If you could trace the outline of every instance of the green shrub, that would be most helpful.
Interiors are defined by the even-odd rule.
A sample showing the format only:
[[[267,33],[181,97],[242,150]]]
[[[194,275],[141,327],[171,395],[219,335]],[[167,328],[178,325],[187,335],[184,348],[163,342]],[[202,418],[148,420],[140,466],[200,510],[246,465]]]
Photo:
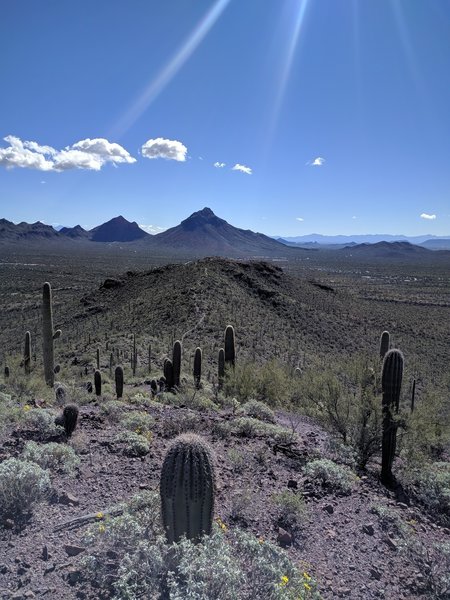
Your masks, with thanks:
[[[248,400],[242,407],[242,409],[246,415],[266,422],[272,423],[276,423],[275,415],[271,408],[264,403],[256,400]]]
[[[274,501],[278,509],[278,515],[280,523],[282,526],[290,530],[295,531],[299,529],[306,516],[306,508],[303,496],[299,493],[289,490],[284,490],[284,491],[274,496]]]
[[[140,434],[144,435],[150,431],[154,425],[155,421],[152,416],[144,412],[132,412],[122,417],[120,421],[121,426],[130,431]]]
[[[100,411],[113,420],[117,420],[127,408],[127,404],[121,401],[115,400],[104,402],[100,404]]]
[[[123,446],[123,453],[128,456],[145,456],[150,450],[151,433],[149,433],[145,436],[131,431],[123,431],[117,435],[114,441]]]
[[[50,481],[49,472],[43,469],[37,464],[14,458],[10,458],[0,463],[0,514],[2,518],[9,517],[14,518],[19,518],[30,510],[33,504],[46,496],[50,491],[51,486]]]
[[[250,417],[241,417],[229,423],[230,425],[237,436],[247,437],[266,436],[271,438],[280,443],[290,442],[295,440],[297,436],[291,431],[282,427],[268,423],[263,422],[258,419]]]
[[[28,441],[25,445],[22,456],[26,460],[37,464],[44,469],[49,469],[52,471],[68,474],[73,474],[80,463],[80,460],[73,449],[65,444],[51,443],[41,445],[32,441]]]
[[[305,467],[305,475],[318,487],[322,489],[344,494],[350,494],[356,481],[356,477],[348,467],[341,466],[328,459],[319,459],[309,462]]]
[[[419,469],[410,470],[403,473],[402,477],[403,481],[425,507],[436,519],[444,524],[450,524],[450,463],[446,462],[437,462],[424,465]]]
[[[28,426],[32,427],[43,438],[60,436],[64,434],[64,429],[60,426],[55,424],[55,416],[54,412],[47,409],[30,409],[26,414],[25,420]]]

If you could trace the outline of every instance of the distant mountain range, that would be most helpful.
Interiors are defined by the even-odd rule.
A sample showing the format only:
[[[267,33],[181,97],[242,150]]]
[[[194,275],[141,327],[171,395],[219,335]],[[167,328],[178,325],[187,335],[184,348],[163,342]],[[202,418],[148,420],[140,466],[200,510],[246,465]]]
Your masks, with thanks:
[[[422,245],[431,249],[450,249],[450,236],[436,236],[432,235],[410,236],[385,234],[343,235],[330,236],[312,233],[308,235],[292,237],[285,237],[275,236],[274,239],[291,246],[299,246],[312,248],[322,246],[347,246],[357,244],[374,244],[380,242],[407,242],[417,245]]]
[[[221,256],[233,258],[259,257],[284,258],[313,255],[319,250],[324,248],[338,252],[342,252],[342,256],[352,258],[413,260],[430,258],[435,261],[439,258],[447,260],[450,254],[444,250],[450,249],[450,238],[431,238],[424,236],[403,239],[399,241],[378,240],[381,236],[323,236],[316,234],[299,238],[274,239],[263,234],[237,228],[215,215],[210,208],[205,207],[191,215],[176,226],[156,235],[151,235],[140,228],[136,222],[130,222],[120,215],[88,231],[77,225],[73,227],[61,227],[58,232],[52,227],[39,222],[29,224],[24,222],[16,224],[0,218],[0,244],[35,244],[49,243],[86,245],[117,244],[132,244],[138,248],[157,254],[167,256],[171,255],[195,257],[212,256]],[[368,238],[373,242],[356,243],[361,239]],[[410,239],[416,240],[420,245],[410,243]],[[384,236],[392,238],[396,236]]]
[[[198,256],[212,256],[245,257],[258,256],[283,257],[291,254],[293,250],[281,243],[263,234],[237,228],[216,216],[210,208],[206,208],[194,213],[177,226],[155,235],[151,235],[142,230],[136,222],[130,222],[120,215],[105,223],[88,231],[77,225],[73,227],[62,227],[58,232],[52,227],[39,222],[32,224],[21,223],[17,225],[4,219],[0,221],[0,243],[22,243],[49,240],[64,243],[133,243],[158,253],[165,253]]]

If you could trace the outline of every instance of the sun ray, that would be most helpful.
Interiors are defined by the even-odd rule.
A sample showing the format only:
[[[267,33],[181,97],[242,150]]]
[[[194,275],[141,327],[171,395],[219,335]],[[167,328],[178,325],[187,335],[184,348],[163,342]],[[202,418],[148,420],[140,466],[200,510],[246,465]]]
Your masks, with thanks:
[[[197,25],[193,31],[180,47],[170,60],[148,84],[142,92],[121,117],[108,134],[117,139],[127,132],[145,112],[151,104],[167,86],[195,51],[217,21],[230,2],[232,0],[217,0],[211,8]]]
[[[276,87],[277,89],[269,122],[267,134],[267,151],[268,151],[275,133],[282,109],[298,44],[310,0],[290,0],[285,5],[284,12],[282,16],[283,24],[283,28],[288,27],[288,33],[284,50],[282,67],[280,71]]]

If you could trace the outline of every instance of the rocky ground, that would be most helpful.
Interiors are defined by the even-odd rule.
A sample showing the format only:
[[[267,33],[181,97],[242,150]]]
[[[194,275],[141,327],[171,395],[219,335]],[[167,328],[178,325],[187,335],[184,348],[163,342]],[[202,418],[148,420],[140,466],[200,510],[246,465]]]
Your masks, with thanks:
[[[450,541],[450,530],[438,525],[416,505],[399,502],[393,493],[382,487],[378,480],[378,464],[372,464],[366,473],[360,473],[350,495],[341,495],[319,488],[306,478],[303,468],[307,461],[320,456],[336,457],[330,449],[328,434],[307,417],[292,417],[285,413],[277,413],[278,423],[297,432],[296,442],[291,445],[276,444],[269,436],[242,437],[234,435],[224,438],[217,435],[217,424],[234,420],[230,409],[200,412],[189,408],[152,404],[148,407],[127,405],[127,411],[145,411],[155,418],[149,454],[138,457],[128,456],[126,447],[115,440],[120,428],[116,418],[105,415],[100,401],[81,407],[78,428],[69,443],[82,460],[75,476],[53,475],[53,494],[47,501],[37,504],[29,520],[21,526],[10,519],[0,529],[0,596],[1,600],[35,598],[64,599],[109,597],[108,591],[95,589],[84,576],[81,560],[89,551],[82,538],[89,523],[96,520],[96,516],[143,489],[158,489],[161,465],[170,440],[187,425],[207,438],[215,451],[217,472],[217,497],[215,515],[230,528],[238,525],[249,530],[257,536],[277,543],[317,581],[319,591],[324,599],[342,598],[359,599],[384,598],[388,600],[431,597],[428,562],[435,568],[440,559],[432,551],[433,543]],[[280,526],[279,512],[273,497],[285,490],[305,496],[306,511],[298,528],[289,530]],[[1,443],[0,460],[20,455],[26,440],[35,439],[45,443],[39,432],[21,427],[7,432]],[[417,547],[430,550],[430,554],[426,560],[412,550]],[[379,517],[379,507],[389,510],[389,522]],[[407,530],[408,544],[402,530]]]

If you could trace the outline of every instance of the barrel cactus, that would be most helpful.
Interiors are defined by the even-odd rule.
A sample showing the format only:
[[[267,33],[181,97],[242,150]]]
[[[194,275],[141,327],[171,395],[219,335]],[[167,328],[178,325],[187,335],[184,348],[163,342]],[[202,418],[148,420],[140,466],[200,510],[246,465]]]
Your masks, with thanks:
[[[176,437],[166,454],[161,473],[160,486],[162,517],[168,543],[178,542],[183,535],[192,540],[198,540],[202,535],[211,533],[214,507],[214,470],[212,452],[207,443],[199,436],[189,433]]]
[[[167,391],[171,391],[173,389],[174,385],[174,373],[173,364],[171,360],[167,358],[164,362],[163,370],[164,372],[165,384],[165,388]]]
[[[389,485],[393,483],[392,467],[395,455],[396,447],[397,424],[393,415],[398,413],[399,407],[403,372],[404,360],[403,354],[398,349],[392,349],[387,352],[384,358],[382,372],[382,395],[383,421],[382,444],[382,464],[381,479],[384,484]]]
[[[50,283],[46,282],[43,287],[43,303],[42,307],[43,327],[43,350],[44,368],[45,382],[52,388],[54,384],[54,340],[58,338],[61,334],[61,330],[54,331],[53,326],[52,299],[52,293]]]
[[[101,376],[101,372],[97,369],[94,374],[94,380],[95,392],[96,396],[101,396],[102,380]]]

